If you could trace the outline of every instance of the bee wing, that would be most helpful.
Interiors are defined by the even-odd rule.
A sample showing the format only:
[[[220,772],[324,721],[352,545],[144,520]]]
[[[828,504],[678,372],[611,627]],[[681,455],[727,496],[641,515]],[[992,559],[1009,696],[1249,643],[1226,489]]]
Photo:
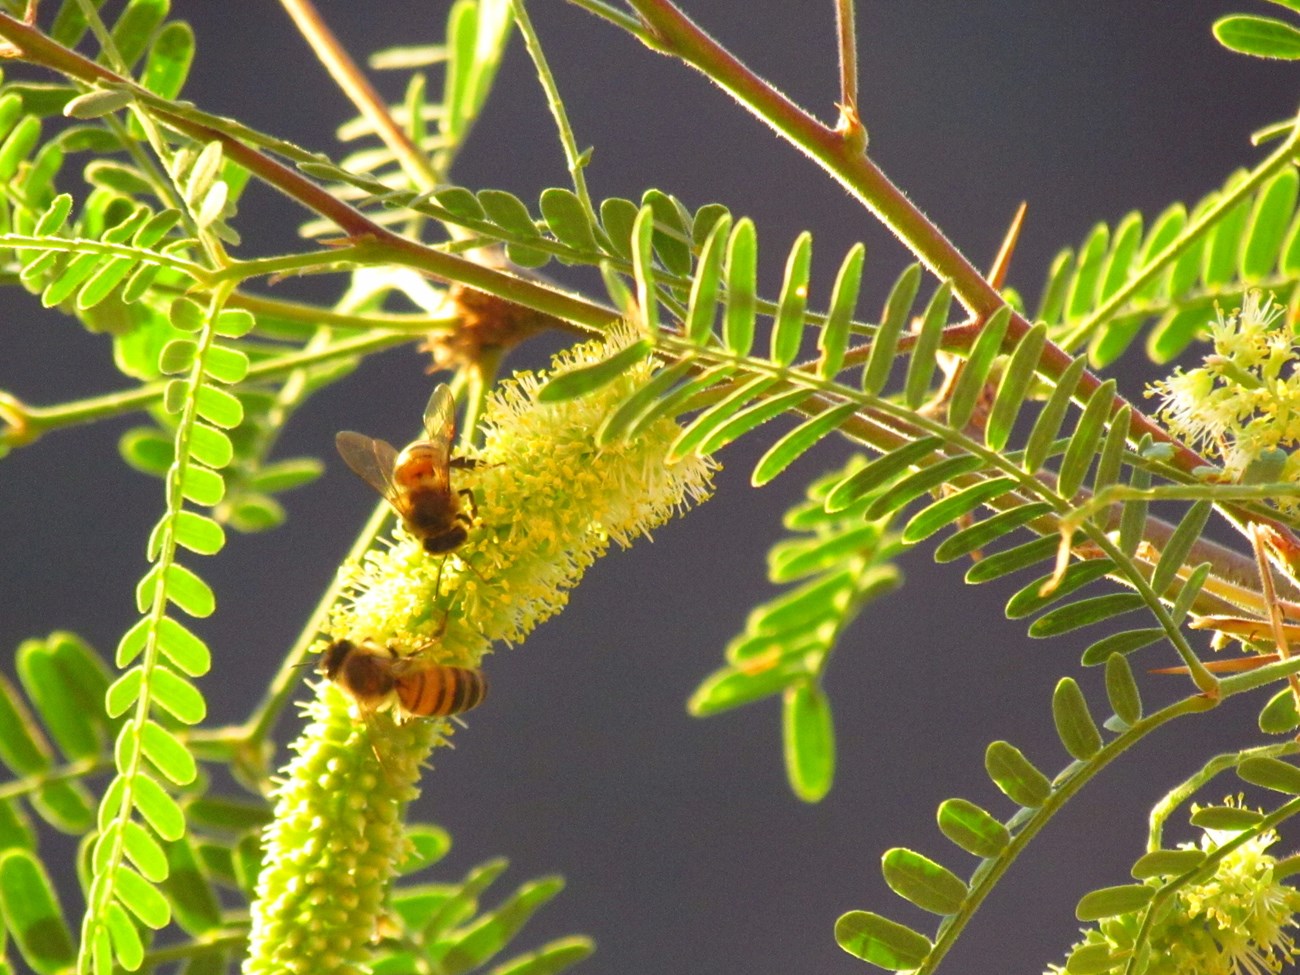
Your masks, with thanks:
[[[336,436],[336,446],[342,458],[352,471],[384,497],[392,505],[400,511],[399,495],[393,482],[393,473],[397,452],[393,446],[385,441],[371,438],[353,431],[341,431]]]
[[[439,384],[433,391],[426,407],[423,419],[428,442],[435,450],[436,461],[434,465],[435,469],[444,470],[449,466],[452,443],[455,436],[456,423],[455,402],[448,385]]]

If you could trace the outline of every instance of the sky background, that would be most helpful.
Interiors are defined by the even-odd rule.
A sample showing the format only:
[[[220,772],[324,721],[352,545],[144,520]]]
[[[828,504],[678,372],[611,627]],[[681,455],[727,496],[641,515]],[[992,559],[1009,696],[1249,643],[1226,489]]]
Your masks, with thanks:
[[[831,927],[845,909],[871,909],[932,932],[932,920],[893,896],[880,878],[879,856],[893,845],[914,848],[967,875],[975,863],[938,834],[933,813],[943,798],[963,795],[1004,817],[1012,811],[982,771],[987,742],[1007,738],[1052,775],[1068,761],[1050,725],[1050,691],[1061,674],[1077,675],[1092,701],[1104,701],[1098,674],[1078,667],[1079,642],[1030,640],[1000,609],[1023,578],[975,590],[962,582],[963,565],[934,566],[924,546],[905,559],[906,588],[869,608],[836,653],[826,680],[839,732],[839,771],[833,793],[816,807],[797,802],[784,781],[776,700],[707,720],[690,719],[683,705],[754,605],[770,597],[763,557],[804,484],[847,454],[830,444],[757,493],[748,473],[773,436],[762,433],[724,451],[716,499],[632,549],[601,561],[573,595],[571,607],[519,647],[489,659],[492,694],[429,773],[414,817],[446,825],[456,848],[435,876],[446,880],[497,854],[513,861],[500,886],[561,872],[569,887],[525,932],[520,948],[579,931],[598,941],[584,971],[851,975],[864,967],[836,946]],[[1263,154],[1248,144],[1249,132],[1296,110],[1296,68],[1229,55],[1209,35],[1215,17],[1259,2],[915,3],[860,4],[861,107],[876,161],[980,267],[990,263],[1018,202],[1030,209],[1009,282],[1035,298],[1054,252],[1135,208],[1152,217],[1173,200],[1193,201]],[[841,189],[703,78],[567,4],[530,4],[580,144],[596,147],[587,173],[594,195],[634,197],[655,186],[695,207],[716,200],[758,224],[763,291],[774,292],[789,245],[803,228],[814,232],[813,296],[826,295],[842,253],[858,239],[869,245],[862,317],[873,318],[905,255]],[[203,685],[215,720],[241,719],[308,616],[375,500],[333,454],[333,432],[347,427],[404,443],[431,389],[421,358],[401,349],[373,358],[346,381],[317,395],[287,428],[279,456],[318,455],[328,466],[320,482],[286,497],[290,522],[265,536],[237,536],[201,570],[219,594],[219,613],[199,626],[217,659]],[[107,653],[134,618],[132,591],[162,492],[118,460],[115,440],[135,418],[62,433],[8,456],[0,469],[1,647],[57,629],[73,629]],[[1214,752],[1254,745],[1257,700],[1232,704],[1148,739],[1067,807],[1005,878],[947,960],[952,971],[1022,973],[1059,961],[1076,934],[1073,905],[1085,890],[1126,881],[1152,804]],[[174,12],[195,24],[200,52],[185,95],[202,107],[335,155],[334,127],[352,114],[276,4],[174,2]],[[712,34],[813,113],[831,121],[837,92],[832,3],[690,0],[684,6]],[[533,202],[544,187],[566,184],[563,159],[530,64],[516,38],[484,115],[454,172],[462,186],[507,189]],[[0,387],[38,404],[122,387],[104,340],[44,314],[25,292],[0,294]],[[355,53],[441,38],[447,3],[318,1],[321,12]],[[239,216],[248,254],[298,249],[295,209],[264,193]],[[1122,380],[1131,394],[1162,371],[1135,361]],[[544,362],[544,341],[510,361],[524,367]],[[379,84],[396,99],[405,79],[381,74]],[[1140,667],[1170,662],[1152,650]]]

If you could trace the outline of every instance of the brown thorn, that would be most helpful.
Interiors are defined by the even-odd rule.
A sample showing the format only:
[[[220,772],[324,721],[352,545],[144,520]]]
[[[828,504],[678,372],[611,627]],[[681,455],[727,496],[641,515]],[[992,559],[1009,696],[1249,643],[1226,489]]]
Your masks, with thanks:
[[[986,278],[990,285],[996,290],[1001,290],[1005,281],[1013,254],[1016,248],[1027,210],[1027,202],[1021,201],[1004,237],[1002,245]]]

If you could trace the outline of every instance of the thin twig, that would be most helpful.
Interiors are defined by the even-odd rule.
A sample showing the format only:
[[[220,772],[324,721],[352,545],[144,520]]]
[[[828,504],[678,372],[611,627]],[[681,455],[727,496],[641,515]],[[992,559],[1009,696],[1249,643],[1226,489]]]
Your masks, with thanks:
[[[309,0],[279,0],[328,73],[374,129],[377,135],[396,156],[412,183],[421,190],[433,189],[439,181],[431,162],[393,117],[388,106]]]

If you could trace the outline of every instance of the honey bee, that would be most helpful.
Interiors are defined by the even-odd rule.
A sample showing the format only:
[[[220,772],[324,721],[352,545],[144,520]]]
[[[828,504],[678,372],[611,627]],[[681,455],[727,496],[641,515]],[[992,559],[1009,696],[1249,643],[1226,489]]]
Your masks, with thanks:
[[[414,441],[399,452],[389,443],[352,431],[342,431],[336,435],[336,446],[344,461],[358,476],[382,495],[399,515],[407,531],[422,543],[424,550],[431,554],[448,554],[465,542],[476,510],[473,492],[468,489],[452,490],[450,468],[466,469],[478,465],[470,458],[452,458],[451,449],[455,434],[455,407],[453,395],[444,383],[433,390],[423,416],[426,438]]]
[[[385,707],[395,705],[399,718],[422,717],[443,717],[467,711],[479,705],[486,697],[487,679],[480,669],[437,664],[418,655],[401,655],[393,647],[384,647],[371,640],[356,642],[342,638],[322,650],[318,670],[352,696],[364,712],[372,713]]]

